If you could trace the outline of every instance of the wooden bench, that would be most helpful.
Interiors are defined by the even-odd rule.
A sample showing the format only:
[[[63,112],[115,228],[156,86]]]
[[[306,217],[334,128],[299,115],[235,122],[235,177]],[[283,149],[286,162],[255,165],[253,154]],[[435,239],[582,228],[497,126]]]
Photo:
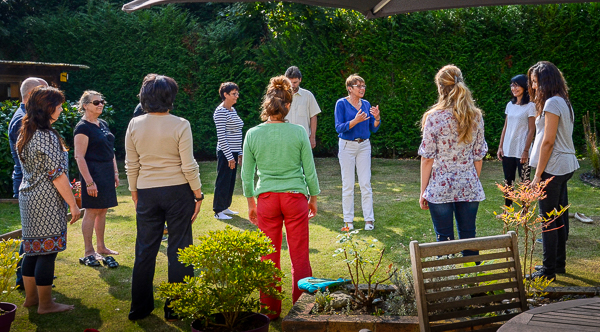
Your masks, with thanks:
[[[477,331],[495,331],[501,326],[500,322],[509,320],[523,311],[527,310],[527,305],[519,257],[516,233],[510,232],[504,235],[430,243],[410,242],[410,250],[420,328],[422,332],[458,330],[472,330],[476,326],[483,327]],[[479,255],[462,257],[458,254],[464,250],[481,251]],[[475,262],[482,262],[477,266]]]

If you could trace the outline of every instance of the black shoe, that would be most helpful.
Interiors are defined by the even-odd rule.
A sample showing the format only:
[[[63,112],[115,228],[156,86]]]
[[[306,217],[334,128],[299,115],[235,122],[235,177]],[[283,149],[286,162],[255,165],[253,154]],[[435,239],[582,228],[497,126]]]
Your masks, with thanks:
[[[165,312],[164,316],[166,321],[172,322],[177,321],[181,319],[178,315],[175,314],[173,309],[167,306],[170,304],[171,300],[167,300],[164,307],[164,312]]]
[[[564,268],[556,268],[555,271],[555,273],[560,274],[566,274],[566,269]],[[542,270],[543,269],[543,265],[537,265],[534,267],[536,271]]]
[[[152,311],[145,313],[139,313],[134,311],[130,311],[128,317],[129,320],[137,320],[145,318],[149,316],[152,312]]]
[[[541,269],[541,270],[536,271],[530,275],[531,274],[528,274],[524,277],[528,280],[531,280],[539,278],[543,276],[548,280],[554,280],[556,279],[556,275],[554,274],[550,274],[552,275],[545,274],[545,269]]]

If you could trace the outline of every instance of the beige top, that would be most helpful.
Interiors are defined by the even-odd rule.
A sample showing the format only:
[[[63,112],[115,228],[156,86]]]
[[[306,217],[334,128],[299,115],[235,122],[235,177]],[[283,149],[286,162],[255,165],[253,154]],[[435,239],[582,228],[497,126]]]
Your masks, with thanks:
[[[136,191],[142,189],[171,186],[189,183],[192,190],[200,189],[199,167],[193,155],[193,142],[190,124],[187,120],[170,114],[160,115],[149,113],[133,118],[129,123],[125,138],[126,158],[126,169],[130,191]]]
[[[320,113],[321,111],[313,94],[309,91],[300,87],[298,91],[294,94],[288,115],[285,118],[289,123],[298,124],[304,127],[308,135],[311,136],[310,123],[310,119]]]

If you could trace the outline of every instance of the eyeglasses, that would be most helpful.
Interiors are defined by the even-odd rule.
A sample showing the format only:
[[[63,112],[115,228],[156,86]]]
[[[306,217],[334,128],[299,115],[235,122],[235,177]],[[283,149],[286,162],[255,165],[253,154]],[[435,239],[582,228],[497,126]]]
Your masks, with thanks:
[[[232,93],[230,94],[236,97],[239,97],[239,92],[234,92],[236,93]]]
[[[106,101],[103,99],[99,100],[95,100],[91,102],[94,106],[96,106],[101,105],[99,104],[105,105]]]
[[[352,85],[352,87],[356,87],[360,89],[365,89],[368,87],[365,85]]]

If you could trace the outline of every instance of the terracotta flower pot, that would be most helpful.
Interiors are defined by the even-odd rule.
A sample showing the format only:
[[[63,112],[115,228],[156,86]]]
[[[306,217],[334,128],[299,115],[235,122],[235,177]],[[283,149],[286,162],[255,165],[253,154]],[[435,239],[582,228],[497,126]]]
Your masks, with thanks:
[[[9,332],[11,327],[11,325],[15,318],[15,314],[17,309],[16,305],[11,303],[1,302],[0,305],[0,309],[4,310],[4,314],[0,315],[0,332]]]
[[[270,319],[265,315],[258,313],[241,313],[247,315],[252,315],[248,319],[247,317],[245,325],[250,327],[246,330],[243,326],[238,332],[268,332],[269,330]],[[201,325],[199,320],[192,321],[191,332],[203,332],[220,331],[222,330],[211,329],[211,327],[205,330]],[[214,314],[217,323],[224,323],[224,319],[222,314]]]

